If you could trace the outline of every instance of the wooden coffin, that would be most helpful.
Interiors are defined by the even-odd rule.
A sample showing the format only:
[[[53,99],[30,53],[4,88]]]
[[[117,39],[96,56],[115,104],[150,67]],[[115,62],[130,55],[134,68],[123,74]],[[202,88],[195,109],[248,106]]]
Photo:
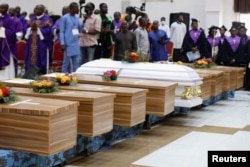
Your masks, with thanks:
[[[175,106],[181,107],[185,107],[190,108],[202,104],[202,100],[200,96],[199,90],[202,83],[202,80],[197,73],[191,68],[186,66],[173,64],[149,63],[141,63],[143,62],[135,63],[129,63],[118,61],[100,59],[85,63],[76,70],[75,74],[86,75],[95,75],[102,76],[105,71],[113,69],[119,73],[118,80],[122,78],[130,78],[147,80],[160,81],[171,82],[178,83],[175,94],[176,96],[175,102]]]
[[[225,72],[223,74],[223,91],[226,91],[224,92],[235,90],[237,87],[237,72],[234,68],[226,66],[215,66],[207,69],[212,70],[221,71]]]
[[[198,74],[203,74],[201,75],[207,74],[211,75],[211,96],[213,97],[218,95],[222,93],[223,91],[223,72],[221,71],[212,70],[204,69],[195,69]]]
[[[202,79],[203,83],[201,85],[201,93],[202,91],[201,95],[201,98],[204,100],[208,100],[211,96],[211,81],[212,75],[210,74],[200,73],[198,72],[199,75],[203,80]]]
[[[85,75],[77,74],[78,81],[79,83],[92,84],[104,85],[113,86],[128,87],[137,88],[148,89],[148,92],[146,98],[146,113],[161,117],[166,115],[174,111],[175,101],[175,89],[177,85],[177,83],[168,82],[138,79],[124,78],[119,78],[118,80],[114,81],[106,82],[108,81],[103,81],[101,76],[87,75]]]
[[[1,83],[5,84],[10,87],[20,87],[29,88],[30,86],[30,82],[34,81],[29,79],[16,78],[15,79],[5,80],[1,81]]]
[[[243,87],[244,86],[244,82],[245,68],[241,67],[231,67],[233,71],[236,71],[237,78],[236,89],[239,89]]]
[[[60,86],[60,89],[65,90],[86,91],[102,92],[107,93],[111,93],[116,94],[116,96],[114,102],[114,123],[115,125],[126,126],[131,127],[136,125],[145,121],[146,109],[146,93],[149,91],[146,89],[133,88],[123,87],[107,86],[88,84],[78,84],[74,86]]]
[[[35,93],[32,89],[26,88],[11,88],[19,95],[26,95],[36,97],[40,97],[54,99],[59,99],[68,100],[79,101],[78,114],[77,133],[84,136],[88,136],[92,137],[100,135],[108,132],[113,129],[113,119],[114,99],[115,95],[112,94],[93,92],[65,91],[50,93]]]
[[[79,103],[74,101],[67,101],[63,100],[49,99],[33,97],[20,96],[20,101],[13,103],[0,103],[0,148],[23,151],[46,156],[51,155],[58,152],[69,149],[76,145],[77,135],[77,108]]]

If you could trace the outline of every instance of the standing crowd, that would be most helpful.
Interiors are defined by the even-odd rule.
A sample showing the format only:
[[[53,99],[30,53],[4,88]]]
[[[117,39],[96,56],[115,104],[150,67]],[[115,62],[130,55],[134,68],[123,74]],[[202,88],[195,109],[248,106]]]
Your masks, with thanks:
[[[27,71],[32,65],[36,65],[43,73],[47,73],[49,65],[52,61],[53,44],[60,41],[61,49],[64,53],[62,69],[62,72],[75,72],[79,66],[91,60],[102,58],[110,58],[116,60],[123,60],[126,52],[134,51],[142,53],[142,62],[168,61],[168,55],[166,45],[171,41],[173,44],[173,53],[172,57],[173,61],[192,62],[197,59],[208,58],[220,65],[231,66],[246,66],[247,74],[250,60],[250,38],[246,34],[247,29],[243,26],[230,28],[230,36],[224,36],[227,29],[225,26],[211,26],[208,31],[208,35],[206,36],[205,30],[199,27],[199,21],[192,18],[190,30],[187,30],[182,13],[179,13],[175,21],[168,27],[165,17],[161,17],[159,22],[157,19],[151,22],[147,14],[132,7],[127,7],[124,14],[118,11],[113,13],[113,17],[108,15],[108,5],[105,3],[100,3],[98,9],[91,1],[84,5],[84,13],[78,18],[80,7],[77,2],[73,2],[62,8],[62,16],[54,22],[47,13],[45,6],[41,4],[35,6],[33,13],[29,15],[30,19],[26,20],[19,7],[12,8],[5,3],[0,5],[0,50],[1,54],[0,59],[0,72],[1,78],[9,79],[14,78],[17,73],[17,54],[16,41],[21,40],[26,40],[25,55],[25,70]],[[216,34],[219,29],[220,35]]]

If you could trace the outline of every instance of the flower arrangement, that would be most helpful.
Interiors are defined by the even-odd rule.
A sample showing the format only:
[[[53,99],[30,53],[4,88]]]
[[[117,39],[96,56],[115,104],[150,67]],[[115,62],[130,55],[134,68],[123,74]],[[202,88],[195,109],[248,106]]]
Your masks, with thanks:
[[[56,75],[55,79],[58,84],[61,85],[76,85],[77,83],[78,82],[76,77],[71,75],[67,73],[64,75],[60,74],[56,74]]]
[[[215,64],[211,59],[203,58],[205,59],[200,59],[195,61],[194,63],[194,67],[197,68],[209,68],[215,65]]]
[[[13,101],[18,101],[18,97],[15,95],[14,91],[7,87],[6,85],[2,84],[0,87],[0,103],[5,103]]]
[[[130,63],[133,63],[142,61],[142,53],[140,52],[133,52],[125,51],[125,54],[123,55],[125,55],[123,60]]]
[[[107,70],[109,71],[105,71],[103,74],[103,80],[108,81],[110,81],[117,80],[118,74],[115,70]]]
[[[33,81],[30,84],[30,85],[34,92],[41,93],[51,93],[57,91],[58,91],[57,86],[57,85],[54,81],[49,78],[46,79]]]
[[[181,61],[176,61],[178,62],[173,62],[173,64],[182,65],[183,65],[183,62]]]

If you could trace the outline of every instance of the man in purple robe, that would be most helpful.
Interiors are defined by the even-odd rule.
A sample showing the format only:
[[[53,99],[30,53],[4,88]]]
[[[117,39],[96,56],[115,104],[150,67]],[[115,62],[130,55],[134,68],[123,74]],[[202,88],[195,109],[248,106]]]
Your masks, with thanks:
[[[215,63],[219,65],[223,65],[222,56],[223,58],[223,44],[227,37],[225,34],[227,30],[227,29],[224,25],[219,28],[220,35],[221,36],[217,37],[219,41],[218,49],[218,53],[216,59],[215,58]]]
[[[244,64],[244,47],[241,41],[241,39],[237,34],[237,29],[234,27],[233,26],[230,30],[231,36],[227,37],[225,41],[224,40],[222,48],[223,50],[222,60],[224,65],[229,66],[240,66],[243,62]]]
[[[212,55],[212,59],[215,60],[217,55],[218,49],[219,44],[220,40],[217,36],[216,38],[217,29],[219,29],[219,28],[215,26],[211,26],[209,29],[207,39],[207,43],[208,41],[207,45],[208,53],[210,53]]]
[[[22,30],[23,34],[25,34],[28,26],[27,21],[23,15],[21,13],[21,8],[18,6],[16,6],[15,9],[16,17],[19,18],[20,22],[21,20],[22,26]]]
[[[247,32],[247,28],[243,26],[242,25],[239,29],[239,33],[241,40],[241,42],[244,48],[244,57],[243,61],[244,61],[242,66],[245,66],[245,82],[244,86],[248,91],[250,88],[250,36],[248,36],[246,32]]]
[[[31,64],[36,66],[40,68],[40,70],[45,74],[48,70],[49,53],[51,53],[52,49],[53,37],[51,28],[53,23],[51,19],[48,15],[44,14],[45,9],[44,5],[37,5],[34,10],[35,16],[31,18],[29,22],[29,26],[30,26],[27,30],[25,37],[27,41],[25,52],[25,70],[29,69]]]
[[[12,42],[15,40],[15,31],[14,22],[11,18],[9,14],[7,14],[8,8],[9,8],[8,4],[4,4],[6,3],[0,5],[0,12],[2,15],[0,18],[0,32],[1,30],[0,43],[0,79],[12,79],[15,77],[14,62],[16,61],[16,57],[14,56],[10,47]]]
[[[60,18],[56,20],[55,24],[52,26],[52,30],[54,38],[53,41],[56,42],[54,41],[59,41],[59,34],[60,30],[59,30],[61,19],[62,21],[62,17],[60,17]],[[62,9],[62,16],[63,16],[68,13],[69,13],[69,6],[64,6]]]
[[[9,13],[14,22],[14,23],[13,27],[14,26],[16,31],[12,38],[14,40],[11,43],[11,47],[10,45],[13,54],[16,56],[17,56],[16,43],[19,38],[19,40],[22,39],[23,34],[22,30],[23,32],[23,28],[22,23],[19,18],[16,17],[15,9],[13,8],[9,8]]]
[[[191,52],[190,51],[194,53],[198,51],[199,51],[200,55],[200,58],[198,59],[207,58],[211,58],[211,54],[208,52],[207,48],[207,44],[206,37],[204,31],[200,28],[198,26],[198,20],[196,19],[192,19],[191,26],[191,30],[187,32],[184,38],[182,46],[183,49],[182,54],[183,55],[182,60],[184,62],[191,62],[188,60],[187,53],[187,52]]]

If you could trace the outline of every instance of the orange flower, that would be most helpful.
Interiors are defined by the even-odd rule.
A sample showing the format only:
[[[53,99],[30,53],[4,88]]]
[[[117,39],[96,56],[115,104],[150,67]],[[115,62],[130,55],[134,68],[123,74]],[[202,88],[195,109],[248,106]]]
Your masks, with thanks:
[[[200,65],[202,64],[202,60],[198,60],[196,63]]]
[[[135,52],[130,52],[130,56],[132,57],[137,56],[139,55]]]

